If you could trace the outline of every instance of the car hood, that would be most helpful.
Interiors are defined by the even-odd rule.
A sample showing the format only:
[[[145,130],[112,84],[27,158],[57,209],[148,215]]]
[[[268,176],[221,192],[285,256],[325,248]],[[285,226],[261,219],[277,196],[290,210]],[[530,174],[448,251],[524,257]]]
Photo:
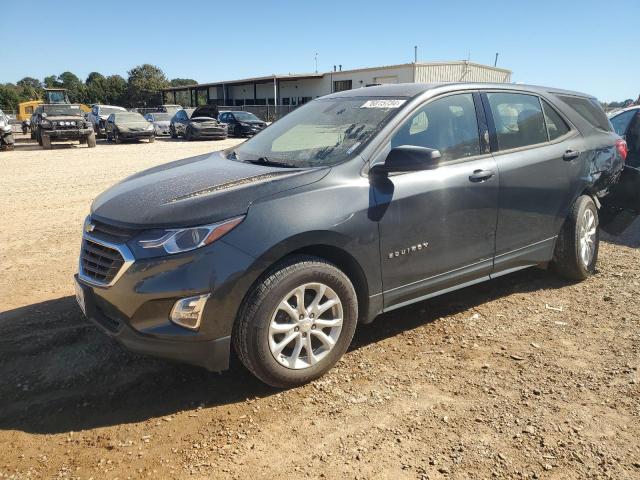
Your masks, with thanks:
[[[257,199],[318,181],[328,173],[328,169],[290,169],[251,164],[226,159],[220,151],[162,165],[136,174],[115,185],[97,197],[91,206],[91,216],[97,220],[119,226],[133,228],[164,228],[190,226],[211,223],[246,213],[250,205]]]
[[[115,125],[121,128],[140,128],[144,129],[148,127],[150,124],[148,121],[144,120],[145,121],[115,121]]]

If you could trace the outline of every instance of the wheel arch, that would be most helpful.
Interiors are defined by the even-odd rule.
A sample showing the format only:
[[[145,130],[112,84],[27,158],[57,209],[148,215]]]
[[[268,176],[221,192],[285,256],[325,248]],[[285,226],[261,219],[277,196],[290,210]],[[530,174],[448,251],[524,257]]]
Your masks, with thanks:
[[[360,262],[342,246],[338,238],[329,237],[334,241],[325,238],[325,242],[317,242],[319,232],[307,232],[307,234],[292,238],[272,248],[255,261],[254,280],[245,292],[238,308],[238,314],[242,310],[242,306],[257,284],[262,281],[265,276],[269,275],[274,267],[292,256],[305,255],[317,257],[333,263],[337,268],[344,272],[351,281],[356,292],[358,304],[359,317],[358,322],[367,323],[373,319],[370,302],[370,283]],[[312,241],[311,237],[315,237],[316,241]]]

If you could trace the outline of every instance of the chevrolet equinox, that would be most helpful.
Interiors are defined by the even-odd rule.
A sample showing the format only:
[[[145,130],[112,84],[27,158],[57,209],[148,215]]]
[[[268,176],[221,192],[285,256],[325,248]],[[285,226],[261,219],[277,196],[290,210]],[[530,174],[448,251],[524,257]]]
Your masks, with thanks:
[[[626,212],[627,224],[639,205],[637,171],[624,166],[628,145],[615,133],[597,101],[591,96],[569,91],[520,85],[464,83],[384,85],[335,93],[307,103],[237,147],[161,165],[129,177],[96,197],[85,223],[75,293],[86,316],[129,349],[199,365],[213,371],[227,369],[232,346],[243,364],[261,380],[274,387],[290,387],[314,380],[329,370],[348,349],[358,322],[369,323],[379,314],[531,266],[549,266],[565,277],[581,281],[594,272],[598,254],[600,226]]]

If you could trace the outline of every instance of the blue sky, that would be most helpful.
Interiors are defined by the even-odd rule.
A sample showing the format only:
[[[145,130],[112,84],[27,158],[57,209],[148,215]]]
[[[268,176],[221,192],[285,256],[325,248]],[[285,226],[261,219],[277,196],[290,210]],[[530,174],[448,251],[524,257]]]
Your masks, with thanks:
[[[537,0],[432,1],[376,0],[219,1],[109,0],[104,2],[76,1],[3,1],[0,24],[0,82],[14,82],[27,75],[39,78],[69,70],[84,78],[91,71],[125,76],[128,69],[145,62],[159,65],[170,78],[185,77],[204,82],[280,73],[314,71],[314,55],[317,51],[319,70],[328,72],[334,64],[342,64],[344,69],[412,62],[414,44],[419,46],[419,61],[458,60],[469,58],[475,62],[493,64],[495,53],[500,52],[498,66],[513,70],[513,81],[554,86],[588,92],[605,101],[637,98],[640,93],[640,64],[637,60],[637,24],[640,17],[640,0]]]

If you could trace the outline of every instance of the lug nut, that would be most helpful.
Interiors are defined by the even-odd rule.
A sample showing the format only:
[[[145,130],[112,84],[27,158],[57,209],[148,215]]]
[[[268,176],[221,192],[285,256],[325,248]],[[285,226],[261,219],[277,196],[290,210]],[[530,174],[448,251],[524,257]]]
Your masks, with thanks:
[[[310,315],[310,318],[314,318],[314,314],[312,312]]]
[[[314,324],[312,324],[311,328],[314,329],[316,328],[316,325]]]
[[[299,315],[299,320],[303,320],[304,319],[304,315],[300,314],[302,315]]]
[[[294,331],[297,332],[299,331],[299,327],[295,326],[297,327],[294,327]]]
[[[306,333],[303,332],[302,335],[303,338],[306,338]]]

